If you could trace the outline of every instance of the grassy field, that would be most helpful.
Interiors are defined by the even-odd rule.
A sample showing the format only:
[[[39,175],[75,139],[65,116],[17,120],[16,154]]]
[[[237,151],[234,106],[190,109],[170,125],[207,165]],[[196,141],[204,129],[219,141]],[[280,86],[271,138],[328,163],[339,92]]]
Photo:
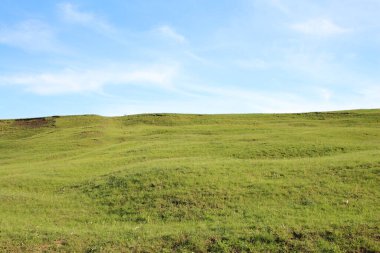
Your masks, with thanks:
[[[232,252],[380,252],[380,109],[336,112],[298,114],[204,115],[154,114],[108,118],[92,115],[57,117],[23,120],[0,120],[0,252]]]

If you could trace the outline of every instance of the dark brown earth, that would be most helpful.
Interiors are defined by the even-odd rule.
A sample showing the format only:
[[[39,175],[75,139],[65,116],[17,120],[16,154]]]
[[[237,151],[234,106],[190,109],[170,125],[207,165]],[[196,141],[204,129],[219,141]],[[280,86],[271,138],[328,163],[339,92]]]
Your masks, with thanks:
[[[50,127],[55,125],[55,119],[51,118],[26,118],[24,119],[16,119],[13,124],[14,126],[30,128],[37,128],[50,126]]]

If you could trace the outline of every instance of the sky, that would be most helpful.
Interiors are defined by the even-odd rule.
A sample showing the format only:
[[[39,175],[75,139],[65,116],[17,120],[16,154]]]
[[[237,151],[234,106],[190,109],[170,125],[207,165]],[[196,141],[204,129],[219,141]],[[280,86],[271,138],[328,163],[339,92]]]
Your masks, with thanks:
[[[148,113],[273,113],[320,111],[368,108],[380,108],[380,0],[158,0],[73,0],[69,1],[23,0],[0,0],[0,119],[58,115],[93,114],[108,116]]]

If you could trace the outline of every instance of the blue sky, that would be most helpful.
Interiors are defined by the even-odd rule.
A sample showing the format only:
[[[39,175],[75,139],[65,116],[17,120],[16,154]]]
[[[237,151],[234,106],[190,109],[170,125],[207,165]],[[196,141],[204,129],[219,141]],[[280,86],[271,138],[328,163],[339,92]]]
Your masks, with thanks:
[[[380,0],[164,0],[99,0],[57,1],[1,0],[0,17],[0,118],[14,118],[55,115],[82,114],[119,115],[158,112],[199,113],[249,113],[321,111],[360,108],[380,108]]]

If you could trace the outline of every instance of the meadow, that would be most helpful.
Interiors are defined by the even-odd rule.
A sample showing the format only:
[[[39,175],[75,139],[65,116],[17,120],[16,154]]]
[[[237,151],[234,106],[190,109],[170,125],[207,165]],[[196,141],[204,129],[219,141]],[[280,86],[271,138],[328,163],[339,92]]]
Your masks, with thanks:
[[[174,114],[148,114],[117,117],[104,117],[93,115],[53,117],[0,121],[0,252],[380,252],[380,110],[356,110],[335,112],[286,114],[196,115]]]

